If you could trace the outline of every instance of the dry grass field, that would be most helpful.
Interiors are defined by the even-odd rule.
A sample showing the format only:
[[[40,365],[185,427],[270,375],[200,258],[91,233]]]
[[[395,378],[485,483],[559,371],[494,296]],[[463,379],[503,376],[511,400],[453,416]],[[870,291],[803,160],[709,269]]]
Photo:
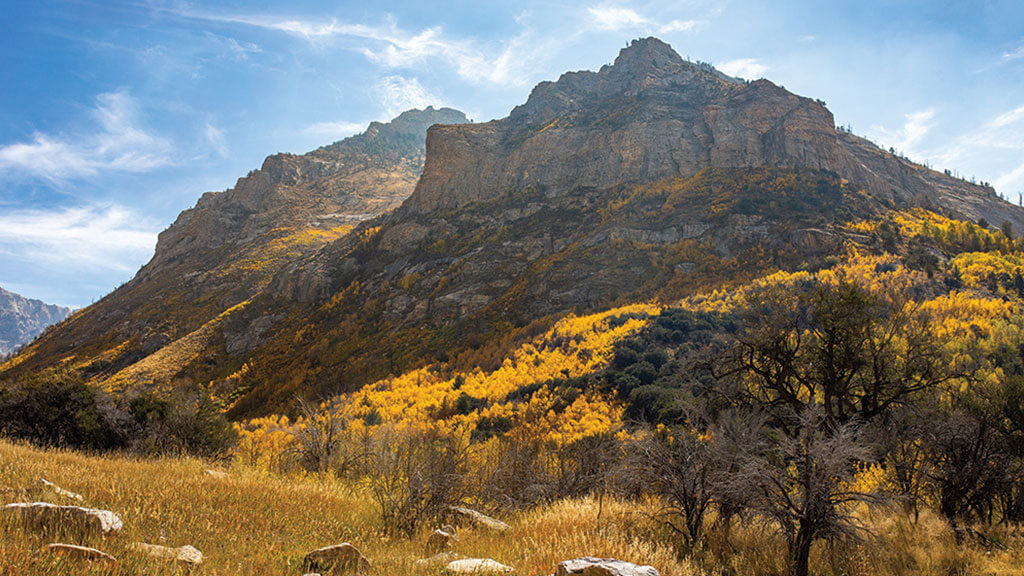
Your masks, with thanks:
[[[304,553],[319,547],[346,541],[356,544],[373,563],[373,573],[383,575],[413,574],[415,560],[423,557],[428,529],[410,539],[391,539],[381,536],[374,504],[362,487],[334,479],[274,475],[238,467],[228,469],[226,478],[206,474],[209,464],[193,459],[140,460],[116,456],[93,456],[58,450],[44,450],[0,440],[0,497],[4,502],[41,501],[74,504],[41,484],[42,478],[84,496],[83,505],[116,511],[125,523],[122,532],[103,538],[66,533],[44,534],[24,526],[9,516],[0,519],[0,575],[83,574],[95,575],[175,574],[183,571],[165,562],[151,560],[129,549],[129,543],[138,541],[175,546],[190,544],[202,551],[206,560],[192,573],[212,575],[300,575]],[[516,574],[535,576],[553,573],[558,561],[583,556],[612,557],[655,566],[664,576],[699,574],[785,574],[785,549],[769,527],[745,524],[735,527],[727,545],[713,535],[696,557],[678,554],[671,531],[653,521],[654,503],[629,503],[611,499],[569,500],[503,518],[513,529],[499,534],[463,529],[456,550],[467,557],[491,558],[514,567]],[[824,575],[1024,575],[1024,537],[1007,530],[993,529],[989,549],[973,543],[957,547],[946,523],[927,510],[915,526],[895,512],[863,516],[874,535],[864,543],[818,544],[812,559],[812,573]],[[86,564],[37,553],[45,544],[58,541],[95,546],[120,560],[116,566]],[[440,574],[440,568],[423,574]]]

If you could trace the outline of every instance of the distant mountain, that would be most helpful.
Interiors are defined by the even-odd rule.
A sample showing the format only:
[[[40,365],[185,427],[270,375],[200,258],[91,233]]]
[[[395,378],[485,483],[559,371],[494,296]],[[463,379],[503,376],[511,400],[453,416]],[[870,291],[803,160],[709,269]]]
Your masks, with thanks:
[[[63,320],[73,311],[69,308],[47,304],[39,300],[25,298],[0,287],[0,356],[9,354],[21,346],[31,341],[46,328]]]
[[[359,385],[438,361],[470,368],[501,361],[514,342],[572,312],[585,312],[631,302],[670,302],[694,293],[732,286],[775,270],[813,269],[841,251],[856,230],[850,223],[921,207],[950,217],[1024,229],[1024,210],[999,199],[994,190],[929,170],[839,130],[822,102],[793,94],[766,80],[746,82],[684,59],[659,39],[634,41],[599,72],[572,72],[536,86],[525,103],[500,120],[470,125],[455,111],[429,111],[370,128],[365,134],[302,156],[274,155],[229,192],[205,196],[161,235],[155,258],[132,281],[34,344],[7,374],[29,373],[63,360],[96,383],[113,390],[191,385],[206,389],[235,416],[270,412],[301,396],[353,390]]]

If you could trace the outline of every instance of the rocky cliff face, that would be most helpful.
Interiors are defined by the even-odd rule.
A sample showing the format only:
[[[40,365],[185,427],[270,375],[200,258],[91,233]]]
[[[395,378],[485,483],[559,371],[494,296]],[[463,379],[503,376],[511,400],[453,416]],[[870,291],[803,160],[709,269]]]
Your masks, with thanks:
[[[278,154],[267,157],[261,168],[240,179],[232,190],[204,194],[194,208],[184,211],[170,227],[160,234],[154,258],[133,282],[144,281],[172,262],[184,260],[194,269],[200,269],[206,261],[211,268],[222,265],[225,258],[209,259],[201,254],[227,247],[245,249],[260,245],[260,239],[276,230],[284,227],[327,229],[337,226],[353,225],[394,208],[409,196],[423,168],[424,156],[424,136],[428,127],[437,123],[468,123],[463,113],[447,108],[437,110],[429,107],[425,110],[409,110],[388,123],[373,122],[365,132],[303,155]]]
[[[47,304],[38,300],[25,298],[19,295],[0,288],[0,356],[8,355],[19,347],[29,342],[38,335],[46,328],[63,320],[71,313],[71,309],[59,306]]]
[[[767,166],[832,171],[881,197],[896,201],[930,203],[973,220],[990,213],[992,223],[1007,220],[1021,224],[1021,213],[996,202],[994,191],[943,175],[894,156],[853,135],[837,132],[832,115],[820,101],[798,96],[766,80],[746,82],[727,77],[708,66],[684,61],[670,46],[655,38],[636,40],[611,64],[596,72],[573,72],[537,86],[525,104],[514,109],[507,118],[483,124],[435,127],[428,132],[426,168],[414,194],[402,209],[414,214],[456,209],[473,202],[486,202],[512,190],[532,188],[552,199],[582,189],[608,189],[617,185],[691,176],[705,168],[754,168]]]
[[[69,356],[91,379],[105,379],[200,330],[211,322],[221,322],[222,313],[258,294],[277,271],[288,262],[308,256],[327,243],[343,236],[358,223],[393,209],[411,194],[423,166],[426,127],[438,122],[468,123],[461,111],[428,108],[408,111],[388,123],[373,122],[363,133],[302,155],[276,154],[266,158],[261,168],[240,179],[232,190],[204,194],[193,208],[185,211],[159,237],[154,256],[131,281],[77,315],[62,328],[38,342],[19,365],[28,370]],[[256,346],[263,331],[245,327],[228,341],[202,341],[237,353]],[[256,326],[266,325],[275,315],[254,319]]]
[[[634,41],[613,63],[597,72],[568,72],[557,81],[538,84],[525,104],[516,108],[507,118],[483,124],[435,127],[427,135],[427,165],[416,191],[403,209],[420,213],[457,208],[471,202],[487,201],[511,189],[535,188],[551,198],[585,188],[607,189],[618,184],[691,176],[706,167],[796,167],[808,169],[845,169],[851,160],[840,148],[831,114],[818,102],[792,94],[765,80],[749,83],[731,79],[705,66],[684,61],[664,42],[651,38]]]

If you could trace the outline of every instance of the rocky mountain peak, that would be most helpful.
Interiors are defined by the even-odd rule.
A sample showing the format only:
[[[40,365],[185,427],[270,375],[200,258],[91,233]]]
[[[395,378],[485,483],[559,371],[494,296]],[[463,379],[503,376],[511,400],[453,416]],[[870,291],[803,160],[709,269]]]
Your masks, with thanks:
[[[654,37],[634,39],[627,47],[622,49],[612,65],[605,68],[605,72],[613,70],[620,75],[643,76],[651,74],[665,75],[678,74],[687,64],[670,45]]]
[[[435,108],[429,106],[424,109],[415,109],[407,110],[388,122],[371,122],[365,132],[344,139],[322,148],[316,152],[350,151],[369,152],[380,152],[382,147],[388,147],[402,155],[417,155],[422,153],[424,139],[428,128],[435,124],[464,124],[470,121],[463,112],[450,108]]]

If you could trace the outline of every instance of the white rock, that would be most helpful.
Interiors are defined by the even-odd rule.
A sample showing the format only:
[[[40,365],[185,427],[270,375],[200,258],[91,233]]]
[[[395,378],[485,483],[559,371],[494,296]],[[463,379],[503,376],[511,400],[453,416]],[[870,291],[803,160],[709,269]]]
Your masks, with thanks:
[[[320,548],[307,554],[305,558],[305,569],[324,571],[335,573],[346,571],[362,571],[370,568],[370,563],[359,550],[349,543],[344,543]]]
[[[453,514],[460,519],[468,522],[477,527],[480,527],[499,532],[503,532],[511,528],[509,525],[501,521],[471,509],[459,506],[453,506],[450,509]]]
[[[512,567],[504,565],[492,559],[470,559],[454,560],[446,565],[446,571],[458,574],[506,574],[515,571]]]
[[[14,503],[3,506],[0,510],[7,513],[19,513],[24,521],[46,527],[55,528],[59,526],[79,525],[103,535],[121,530],[123,526],[121,519],[114,513],[110,511],[74,506],[62,506],[44,502]]]
[[[198,565],[202,563],[203,559],[202,553],[197,549],[189,545],[182,546],[177,548],[138,542],[134,542],[129,545],[130,548],[144,553],[153,557],[167,560],[189,565]]]
[[[606,559],[590,557],[583,557],[559,563],[555,576],[581,575],[588,576],[661,576],[655,568],[646,565],[642,566],[614,559]]]
[[[57,485],[50,482],[45,479],[41,479],[41,483],[42,485],[51,489],[57,494],[64,497],[80,501],[84,498],[79,494],[66,490]]]

